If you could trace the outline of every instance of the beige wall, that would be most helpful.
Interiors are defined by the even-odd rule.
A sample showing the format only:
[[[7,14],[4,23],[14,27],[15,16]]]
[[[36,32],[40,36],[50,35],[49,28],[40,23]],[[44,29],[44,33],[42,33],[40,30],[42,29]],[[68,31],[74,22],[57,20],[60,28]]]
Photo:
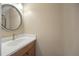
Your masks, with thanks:
[[[26,33],[37,33],[37,55],[65,55],[63,54],[64,52],[64,51],[63,47],[64,49],[63,42],[62,37],[63,39],[62,35],[63,31],[62,30],[62,25],[63,23],[61,18],[62,14],[60,13],[62,13],[61,6],[62,8],[61,4],[24,4],[24,26],[25,24],[24,28]]]
[[[63,7],[64,5],[63,10],[64,11],[63,15],[64,23],[63,21],[64,29],[64,54],[67,55],[78,55],[79,57],[79,4],[64,4]]]
[[[78,21],[79,17],[79,4],[24,4],[24,23],[25,27],[24,28],[26,33],[37,33],[37,55],[79,55],[79,19]],[[28,11],[30,11],[29,15],[28,12]]]

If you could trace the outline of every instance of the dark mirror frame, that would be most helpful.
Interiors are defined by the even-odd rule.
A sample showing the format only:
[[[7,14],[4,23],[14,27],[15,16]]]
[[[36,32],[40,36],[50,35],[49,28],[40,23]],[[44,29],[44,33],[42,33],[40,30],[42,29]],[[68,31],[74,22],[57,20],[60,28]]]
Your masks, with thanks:
[[[22,16],[20,12],[15,6],[9,4],[5,4],[1,6],[1,9],[5,7],[7,6],[5,5],[13,7],[18,13],[18,14],[20,17],[20,22],[19,26],[15,29],[10,29],[6,28],[3,24],[1,24],[3,29],[4,28],[6,30],[12,31],[17,30],[21,27],[22,23]],[[4,21],[6,26],[6,19]],[[3,15],[1,15],[5,17],[4,18],[6,17]],[[2,18],[2,20],[3,20],[3,19]]]

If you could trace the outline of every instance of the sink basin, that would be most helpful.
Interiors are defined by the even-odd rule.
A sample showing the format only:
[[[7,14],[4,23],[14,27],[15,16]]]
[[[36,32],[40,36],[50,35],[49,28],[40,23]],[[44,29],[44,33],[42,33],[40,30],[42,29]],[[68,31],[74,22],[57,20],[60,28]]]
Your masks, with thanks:
[[[7,46],[17,46],[23,44],[21,43],[25,43],[32,40],[34,38],[32,37],[23,37],[16,39],[12,40],[7,43]]]
[[[4,56],[13,54],[14,53],[19,50],[33,41],[37,39],[36,38],[35,36],[28,36],[24,37],[21,37],[17,38],[14,40],[10,40],[6,42],[3,42],[1,45],[1,55],[5,55]]]
[[[14,40],[12,41],[11,41],[6,45],[11,46],[15,46],[21,43],[23,40]]]
[[[20,39],[15,39],[8,42],[7,45],[8,46],[18,46],[16,45],[23,43],[21,42],[25,42],[23,41],[27,39],[25,38],[18,38]],[[29,38],[28,37],[28,39],[29,39]]]

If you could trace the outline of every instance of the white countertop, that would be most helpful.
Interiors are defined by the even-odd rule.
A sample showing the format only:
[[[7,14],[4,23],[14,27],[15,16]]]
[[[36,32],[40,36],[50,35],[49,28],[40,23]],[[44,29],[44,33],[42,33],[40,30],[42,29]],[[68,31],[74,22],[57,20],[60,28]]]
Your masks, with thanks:
[[[14,40],[10,40],[6,42],[2,42],[1,47],[1,55],[4,56],[9,56],[16,52],[22,48],[30,43],[35,40],[36,40],[36,36],[34,35],[26,35],[22,37],[20,37]]]

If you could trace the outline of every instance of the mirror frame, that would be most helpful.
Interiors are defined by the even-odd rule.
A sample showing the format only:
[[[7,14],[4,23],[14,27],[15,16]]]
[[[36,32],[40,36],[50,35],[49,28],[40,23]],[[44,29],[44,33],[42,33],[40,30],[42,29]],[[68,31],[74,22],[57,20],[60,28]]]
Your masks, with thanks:
[[[22,23],[22,15],[20,11],[14,6],[10,4],[3,4],[1,7],[1,9],[7,5],[7,6],[11,6],[13,8],[17,11],[19,16],[20,16],[20,23],[16,29],[9,29],[4,26],[3,25],[2,23],[1,26],[6,30],[12,31],[17,30],[21,27]],[[3,18],[3,13],[2,16]],[[5,16],[4,15],[4,17],[5,17]]]

